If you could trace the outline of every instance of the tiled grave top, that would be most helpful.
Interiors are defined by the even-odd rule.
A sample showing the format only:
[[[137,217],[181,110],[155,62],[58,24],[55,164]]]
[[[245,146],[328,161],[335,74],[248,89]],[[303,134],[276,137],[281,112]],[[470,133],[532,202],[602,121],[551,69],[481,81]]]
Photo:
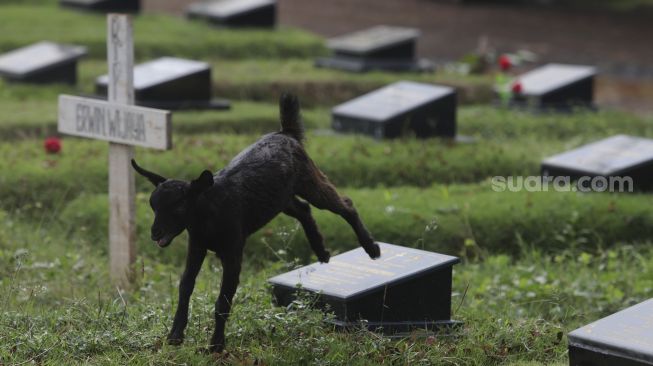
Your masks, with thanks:
[[[325,295],[346,299],[363,295],[384,286],[398,283],[415,277],[420,274],[443,268],[449,267],[459,262],[458,258],[446,255],[384,243],[378,243],[381,248],[382,256],[375,260],[370,259],[362,248],[355,249],[333,257],[328,264],[315,263],[272,278],[268,281],[276,285],[281,285],[294,288],[300,283],[302,288],[321,293]]]
[[[601,175],[613,175],[648,162],[653,161],[653,140],[649,139],[624,135],[616,135],[548,158],[543,161],[543,164],[586,172]]]
[[[453,88],[428,84],[405,81],[400,81],[356,98],[337,106],[333,110],[333,114],[344,115],[356,118],[362,118],[381,122],[448,95],[454,92]]]
[[[204,62],[171,57],[164,57],[140,64],[134,67],[134,89],[143,89],[199,72],[210,68],[210,65]],[[108,80],[108,75],[104,75],[99,77],[97,81],[102,84],[107,84]]]
[[[11,51],[0,56],[0,72],[15,75],[23,75],[32,72],[38,71],[64,62],[76,59],[86,54],[86,48],[81,46],[65,45],[55,43],[47,41],[43,41],[35,44],[24,47]]]
[[[337,51],[348,52],[358,54],[364,54],[380,50],[399,43],[416,39],[420,33],[417,29],[382,25],[330,39],[328,42],[328,47]]]
[[[590,324],[573,331],[568,336],[570,345],[575,346],[598,348],[601,353],[613,353],[623,357],[632,358],[649,362],[653,362],[653,298],[644,302],[631,307]]]
[[[528,95],[537,96],[545,94],[565,86],[582,80],[592,76],[596,75],[596,68],[589,66],[570,65],[560,64],[549,64],[544,66],[523,74],[518,79],[522,86],[523,90],[523,94]]]
[[[222,18],[230,17],[239,14],[248,12],[257,9],[261,7],[275,4],[276,0],[215,0],[211,1],[207,1],[191,4],[188,9],[190,13],[198,14],[202,14],[215,17]]]

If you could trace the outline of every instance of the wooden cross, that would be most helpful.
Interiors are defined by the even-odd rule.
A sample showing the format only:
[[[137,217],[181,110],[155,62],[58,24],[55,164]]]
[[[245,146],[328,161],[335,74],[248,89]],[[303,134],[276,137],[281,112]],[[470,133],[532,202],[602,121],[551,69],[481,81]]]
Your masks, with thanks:
[[[112,280],[120,286],[126,286],[132,278],[131,272],[136,253],[135,246],[135,190],[134,175],[130,163],[134,153],[133,145],[165,150],[171,149],[171,115],[169,111],[132,106],[134,102],[133,79],[133,48],[132,25],[130,16],[119,14],[108,14],[107,19],[107,58],[109,73],[108,102],[99,100],[66,95],[59,95],[59,108],[58,129],[60,133],[89,138],[109,141],[109,199],[110,213],[109,224],[110,270]]]

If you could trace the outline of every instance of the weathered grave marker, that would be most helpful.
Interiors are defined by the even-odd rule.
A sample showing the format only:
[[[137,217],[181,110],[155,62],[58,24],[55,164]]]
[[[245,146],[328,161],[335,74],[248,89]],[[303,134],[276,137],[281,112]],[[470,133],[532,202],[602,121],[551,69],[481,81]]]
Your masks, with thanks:
[[[377,26],[335,38],[328,40],[328,46],[334,54],[330,57],[316,59],[316,66],[334,68],[349,71],[361,72],[375,69],[393,71],[429,71],[433,69],[433,65],[429,61],[416,59],[416,42],[420,34],[417,29],[391,26]]]
[[[78,59],[86,55],[86,48],[81,46],[67,45],[59,44],[47,41],[43,41],[11,51],[0,56],[0,74],[6,79],[10,81],[37,83],[53,83],[58,82],[71,84],[75,84],[77,80],[77,63]]]
[[[102,140],[109,141],[109,197],[110,215],[109,224],[110,268],[112,280],[123,286],[131,279],[130,271],[135,258],[135,191],[134,176],[130,162],[133,157],[133,146],[142,146],[165,150],[171,148],[171,112],[133,106],[134,97],[133,88],[133,44],[131,19],[127,15],[109,14],[107,39],[109,78],[109,102],[64,95],[59,96],[59,111],[58,128],[61,133]]]
[[[228,101],[218,99],[212,101],[212,91],[211,68],[208,63],[193,60],[171,57],[163,57],[134,66],[133,71],[134,95],[136,104],[148,107],[170,109],[226,109],[230,106]],[[96,93],[100,95],[106,95],[109,83],[109,75],[102,75],[96,79]]]
[[[633,366],[653,365],[653,298],[573,331],[568,336],[570,366],[608,366],[612,365]]]
[[[401,136],[407,130],[413,131],[417,136],[422,138],[436,136],[454,138],[456,134],[456,93],[454,89],[449,87],[405,81],[400,81],[371,92],[334,107],[332,111],[332,126],[336,131],[361,133],[371,135],[377,138],[393,138]]]
[[[77,9],[84,10],[102,12],[129,12],[134,13],[140,11],[140,0],[60,0],[59,2],[61,6]]]
[[[199,19],[207,21],[212,24],[229,27],[259,27],[270,28],[275,26],[276,22],[276,0],[213,0],[194,3],[189,6],[186,12],[187,17],[191,19]]]
[[[274,277],[268,280],[273,286],[274,301],[281,306],[286,306],[294,300],[297,291],[308,291],[319,295],[318,306],[325,307],[327,304],[336,315],[335,325],[344,328],[359,326],[362,319],[369,330],[382,329],[384,333],[390,334],[408,332],[417,328],[433,330],[459,323],[451,320],[451,305],[452,271],[453,265],[460,262],[458,258],[441,254],[383,243],[379,243],[382,255],[378,260],[371,260],[361,247],[333,257],[328,264],[315,263]]]
[[[576,180],[582,177],[632,177],[633,188],[642,189],[653,189],[653,139],[622,135],[615,135],[545,159],[542,161],[541,168],[542,177],[570,177],[570,180]],[[593,189],[609,189],[607,185]]]
[[[568,110],[574,107],[593,107],[593,100],[594,78],[596,74],[596,68],[589,66],[558,64],[549,64],[519,76],[515,82],[521,83],[521,93],[514,95],[511,102],[514,105],[549,110]]]

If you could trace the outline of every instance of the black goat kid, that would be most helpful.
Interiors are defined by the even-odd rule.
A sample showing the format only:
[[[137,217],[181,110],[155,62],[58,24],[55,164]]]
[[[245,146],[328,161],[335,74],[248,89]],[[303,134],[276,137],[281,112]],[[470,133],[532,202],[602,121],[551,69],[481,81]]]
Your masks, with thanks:
[[[339,195],[334,187],[308,156],[302,145],[303,129],[299,114],[299,103],[295,96],[283,95],[280,100],[281,131],[266,135],[236,156],[227,166],[215,175],[206,170],[196,179],[190,182],[168,179],[139,167],[132,159],[132,165],[137,172],[150,180],[156,188],[150,198],[150,204],[155,214],[154,222],[151,229],[151,238],[161,247],[166,247],[184,230],[188,230],[189,238],[186,266],[179,285],[179,303],[168,339],[169,344],[181,344],[187,323],[189,300],[195,285],[195,280],[208,250],[215,252],[222,262],[223,274],[220,293],[215,306],[215,329],[209,347],[210,352],[220,352],[224,349],[225,341],[224,335],[225,325],[239,281],[243,249],[247,237],[263,226],[281,212],[296,219],[301,223],[312,249],[320,262],[329,262],[330,255],[324,246],[322,236],[311,214],[309,203],[317,208],[328,210],[343,217],[353,229],[360,244],[372,259],[380,256],[380,249],[360,219],[350,199]]]

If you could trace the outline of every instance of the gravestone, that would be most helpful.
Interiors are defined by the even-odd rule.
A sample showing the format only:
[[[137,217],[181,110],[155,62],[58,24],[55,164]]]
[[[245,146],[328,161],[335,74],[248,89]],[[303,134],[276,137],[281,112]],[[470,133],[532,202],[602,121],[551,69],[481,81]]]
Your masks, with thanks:
[[[209,64],[198,61],[172,57],[164,57],[146,62],[136,66],[133,71],[135,100],[138,105],[156,108],[173,109],[222,109],[229,108],[229,102],[222,100],[212,100],[212,91],[211,69]],[[96,78],[96,94],[107,95],[108,74]]]
[[[549,64],[519,76],[515,81],[521,83],[522,92],[513,96],[511,105],[547,110],[567,111],[575,107],[593,107],[594,78],[597,72],[595,67],[587,66],[559,64]]]
[[[382,25],[330,39],[327,44],[333,53],[331,57],[316,59],[316,66],[340,69],[348,71],[360,72],[372,70],[403,71],[433,71],[433,66],[429,61],[416,59],[416,42],[420,34],[417,29]]]
[[[449,87],[405,81],[400,81],[371,92],[334,107],[332,111],[332,126],[336,131],[345,132],[354,132],[370,135],[376,138],[393,138],[398,137],[408,130],[413,131],[418,137],[423,138],[436,136],[452,138],[456,138],[456,94],[455,89]]]
[[[61,83],[76,84],[77,78],[77,65],[78,59],[86,55],[86,48],[81,46],[67,45],[59,44],[47,41],[43,41],[11,51],[0,56],[0,73],[6,80],[10,81],[36,83]]]
[[[228,27],[256,27],[271,28],[275,26],[276,22],[276,0],[209,0],[191,4],[186,11],[187,17],[191,19],[199,19],[207,21],[212,24]]]
[[[619,312],[573,331],[568,336],[570,366],[636,366],[653,365],[653,298]]]
[[[572,180],[577,180],[582,177],[632,177],[634,188],[645,190],[653,188],[653,140],[645,138],[623,135],[616,135],[542,160],[541,168],[542,176],[549,177],[568,177]]]
[[[451,320],[452,265],[460,262],[458,258],[441,254],[383,243],[379,243],[382,255],[379,259],[371,260],[361,247],[333,257],[328,264],[315,263],[268,279],[272,285],[275,302],[281,306],[288,306],[296,297],[297,291],[307,291],[319,295],[318,305],[335,313],[335,326],[343,328],[357,327],[362,324],[371,330],[381,330],[387,334],[405,333],[415,329],[435,330],[455,325],[460,323]]]
[[[132,266],[135,260],[135,184],[131,161],[134,155],[134,145],[164,150],[171,149],[171,116],[169,111],[132,106],[134,101],[133,78],[133,43],[131,19],[127,15],[109,14],[107,18],[107,62],[109,70],[108,102],[99,100],[65,95],[60,95],[59,102],[58,131],[64,134],[109,141],[109,218],[109,246],[111,279],[118,285],[124,288],[132,279]]]
[[[140,11],[140,0],[60,0],[59,2],[61,6],[75,9],[92,11],[103,12],[120,12],[135,13]]]

